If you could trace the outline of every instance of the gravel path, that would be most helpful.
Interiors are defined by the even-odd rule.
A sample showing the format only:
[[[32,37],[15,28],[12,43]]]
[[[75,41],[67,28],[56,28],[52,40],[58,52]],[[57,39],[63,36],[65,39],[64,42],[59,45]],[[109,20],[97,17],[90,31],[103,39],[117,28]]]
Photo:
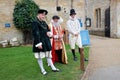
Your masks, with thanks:
[[[91,42],[92,44],[90,52],[89,61],[88,67],[85,74],[82,79],[83,80],[120,80],[120,39],[114,39],[102,37],[95,36],[91,36]]]

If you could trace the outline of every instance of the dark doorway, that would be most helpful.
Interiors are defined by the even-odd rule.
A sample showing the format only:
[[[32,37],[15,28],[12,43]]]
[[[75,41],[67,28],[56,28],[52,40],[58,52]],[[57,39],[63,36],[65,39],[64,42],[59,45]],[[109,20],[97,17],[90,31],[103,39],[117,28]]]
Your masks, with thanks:
[[[106,9],[105,12],[105,37],[110,37],[110,7]]]

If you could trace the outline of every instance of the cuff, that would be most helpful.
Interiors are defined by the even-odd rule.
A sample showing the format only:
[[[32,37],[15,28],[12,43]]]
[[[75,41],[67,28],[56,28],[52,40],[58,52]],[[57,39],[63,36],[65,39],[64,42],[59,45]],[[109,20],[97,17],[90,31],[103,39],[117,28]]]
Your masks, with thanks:
[[[36,45],[34,46],[37,47],[42,45],[42,42],[41,42]]]
[[[58,37],[58,35],[54,35],[54,38],[57,39]]]

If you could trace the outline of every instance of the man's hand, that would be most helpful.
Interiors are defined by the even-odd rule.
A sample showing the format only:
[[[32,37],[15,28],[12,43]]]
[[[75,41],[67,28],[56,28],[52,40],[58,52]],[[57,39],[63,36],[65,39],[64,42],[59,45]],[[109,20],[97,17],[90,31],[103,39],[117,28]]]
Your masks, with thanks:
[[[59,35],[59,38],[62,39],[63,37],[63,35]]]
[[[76,37],[80,34],[78,33],[74,35],[76,36]]]
[[[37,47],[40,49],[44,48],[42,46],[42,45]]]
[[[47,35],[48,37],[52,37],[53,36],[51,32],[47,32]]]

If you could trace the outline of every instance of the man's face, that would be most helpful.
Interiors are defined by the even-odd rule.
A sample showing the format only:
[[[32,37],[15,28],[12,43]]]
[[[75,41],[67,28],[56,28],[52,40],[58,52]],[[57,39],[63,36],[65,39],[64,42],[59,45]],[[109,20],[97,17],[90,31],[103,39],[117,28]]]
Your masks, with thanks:
[[[59,19],[53,19],[53,21],[57,23]]]
[[[46,15],[43,13],[39,14],[38,15],[39,19],[44,20]]]
[[[74,18],[75,18],[76,14],[72,14],[71,17]]]

